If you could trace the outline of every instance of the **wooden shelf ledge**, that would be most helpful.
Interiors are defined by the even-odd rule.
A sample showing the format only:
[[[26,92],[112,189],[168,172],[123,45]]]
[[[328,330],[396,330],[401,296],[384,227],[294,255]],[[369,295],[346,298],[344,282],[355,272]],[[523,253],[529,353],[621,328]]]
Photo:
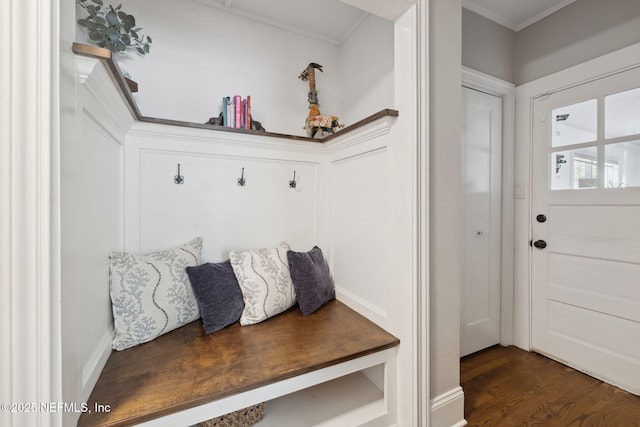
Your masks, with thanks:
[[[397,110],[389,109],[384,109],[361,120],[348,126],[341,130],[322,139],[317,139],[301,136],[270,132],[265,132],[233,128],[228,127],[175,120],[143,116],[140,111],[136,103],[129,86],[118,65],[113,59],[111,51],[107,49],[73,42],[72,49],[75,54],[86,56],[105,61],[117,84],[129,106],[137,121],[142,122],[211,130],[215,131],[246,134],[274,138],[306,141],[320,143],[327,142],[356,130],[385,117],[398,117],[399,113]]]

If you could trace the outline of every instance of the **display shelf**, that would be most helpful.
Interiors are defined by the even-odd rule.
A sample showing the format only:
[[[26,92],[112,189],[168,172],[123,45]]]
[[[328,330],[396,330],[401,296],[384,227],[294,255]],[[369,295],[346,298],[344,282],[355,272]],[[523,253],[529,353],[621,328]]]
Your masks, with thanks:
[[[144,116],[139,109],[128,84],[117,63],[112,57],[112,53],[108,49],[77,43],[73,43],[72,49],[75,54],[91,57],[105,61],[125,99],[137,121],[193,128],[206,129],[213,131],[252,135],[264,137],[307,141],[319,143],[327,142],[356,130],[384,117],[396,117],[400,114],[397,110],[389,109],[384,109],[352,124],[322,139],[316,139],[302,136],[264,131],[258,131],[207,124]]]

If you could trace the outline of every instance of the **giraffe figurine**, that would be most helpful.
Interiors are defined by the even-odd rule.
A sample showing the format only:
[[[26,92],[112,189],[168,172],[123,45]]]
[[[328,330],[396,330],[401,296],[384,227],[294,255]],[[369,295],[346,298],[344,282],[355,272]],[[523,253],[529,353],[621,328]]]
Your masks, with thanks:
[[[317,69],[323,73],[322,65],[315,63],[310,63],[302,72],[298,77],[303,81],[309,81],[309,87],[308,97],[309,107],[309,112],[306,119],[304,128],[307,132],[307,136],[311,138],[322,138],[334,132],[337,127],[341,128],[345,126],[338,123],[338,117],[327,115],[321,115],[319,105],[316,87],[315,70]]]

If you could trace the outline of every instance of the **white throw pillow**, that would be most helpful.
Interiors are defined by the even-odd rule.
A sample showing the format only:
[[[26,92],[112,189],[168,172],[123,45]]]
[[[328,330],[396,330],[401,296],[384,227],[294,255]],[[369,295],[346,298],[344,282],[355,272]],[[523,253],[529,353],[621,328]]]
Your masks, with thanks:
[[[148,341],[199,318],[199,309],[185,269],[189,266],[195,266],[201,264],[202,239],[198,237],[175,249],[156,252],[140,256],[117,252],[110,254],[110,289],[114,321],[115,337],[112,345],[115,350],[122,350]]]
[[[283,241],[277,248],[240,251],[231,251],[229,257],[235,274],[241,289],[245,306],[240,319],[241,325],[249,325],[257,323],[282,312],[293,306],[296,302],[295,290],[291,280],[286,252],[290,249],[287,243]]]

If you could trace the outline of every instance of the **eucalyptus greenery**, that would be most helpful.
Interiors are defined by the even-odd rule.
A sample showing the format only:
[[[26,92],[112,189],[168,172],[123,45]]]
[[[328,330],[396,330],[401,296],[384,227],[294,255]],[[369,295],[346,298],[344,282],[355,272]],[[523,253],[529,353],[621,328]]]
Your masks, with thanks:
[[[152,41],[151,37],[140,35],[141,28],[136,27],[135,17],[126,13],[121,10],[121,5],[114,7],[111,5],[105,6],[102,0],[76,0],[76,3],[87,11],[88,16],[77,21],[80,26],[87,28],[90,40],[94,41],[99,47],[107,48],[114,53],[118,52],[123,53],[128,49],[134,49],[141,55],[148,54]]]

